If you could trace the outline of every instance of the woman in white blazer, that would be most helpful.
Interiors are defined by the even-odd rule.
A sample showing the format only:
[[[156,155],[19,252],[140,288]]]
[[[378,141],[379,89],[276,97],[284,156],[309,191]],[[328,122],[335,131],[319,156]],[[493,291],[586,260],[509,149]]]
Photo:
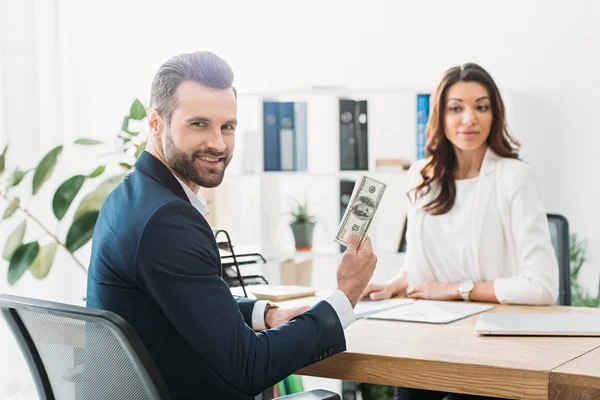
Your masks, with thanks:
[[[558,296],[558,265],[551,242],[546,213],[538,196],[532,168],[518,159],[519,143],[507,132],[502,98],[491,76],[477,64],[466,64],[447,70],[432,97],[432,109],[427,129],[427,158],[413,165],[408,174],[410,203],[408,217],[406,261],[397,276],[385,284],[369,284],[363,293],[363,298],[377,300],[402,295],[418,299],[482,301],[511,304],[550,305]],[[447,394],[402,389],[405,393],[397,398],[442,398]]]

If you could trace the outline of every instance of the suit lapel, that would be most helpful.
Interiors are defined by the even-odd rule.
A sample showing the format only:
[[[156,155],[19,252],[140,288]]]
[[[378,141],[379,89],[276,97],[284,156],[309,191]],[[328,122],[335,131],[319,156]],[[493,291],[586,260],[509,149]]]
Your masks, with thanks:
[[[426,255],[423,243],[423,227],[424,219],[427,213],[421,210],[422,207],[430,202],[439,194],[439,187],[433,185],[428,193],[416,200],[415,205],[410,208],[412,223],[410,235],[408,239],[413,241],[416,252],[417,267],[414,272],[417,272],[420,276],[414,281],[419,282],[435,280],[435,278],[432,267],[427,256]]]
[[[183,188],[168,168],[160,161],[148,152],[144,150],[135,163],[135,168],[156,180],[179,197],[189,203],[190,201]]]

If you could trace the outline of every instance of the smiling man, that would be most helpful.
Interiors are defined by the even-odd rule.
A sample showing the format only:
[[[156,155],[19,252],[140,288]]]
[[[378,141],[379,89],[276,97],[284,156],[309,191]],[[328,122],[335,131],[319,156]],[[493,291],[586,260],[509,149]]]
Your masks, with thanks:
[[[109,196],[102,207],[95,229],[88,277],[87,306],[113,311],[127,320],[140,337],[159,368],[173,397],[201,399],[249,399],[298,369],[345,350],[344,329],[355,320],[353,308],[373,273],[377,261],[368,238],[359,248],[357,235],[351,239],[337,272],[338,288],[330,297],[311,308],[280,309],[262,301],[234,298],[223,279],[219,253],[211,228],[204,217],[207,213],[206,203],[198,193],[200,187],[215,187],[221,183],[234,151],[237,108],[236,92],[232,86],[233,72],[227,63],[212,53],[200,52],[176,56],[161,66],[152,84],[149,118],[150,136],[147,147],[135,164],[136,168]]]

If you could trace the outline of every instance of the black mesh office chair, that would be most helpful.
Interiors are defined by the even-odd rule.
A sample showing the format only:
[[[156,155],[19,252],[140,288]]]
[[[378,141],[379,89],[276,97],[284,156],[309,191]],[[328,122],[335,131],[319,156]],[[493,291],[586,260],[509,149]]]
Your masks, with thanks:
[[[166,386],[154,362],[138,336],[125,320],[112,312],[8,295],[0,295],[0,310],[17,341],[30,369],[40,400],[69,399],[83,400],[92,399],[171,399]],[[339,400],[339,395],[326,391],[319,390],[281,397],[286,400]]]
[[[567,219],[564,216],[556,214],[547,214],[552,243],[557,257],[559,268],[559,296],[557,300],[557,304],[571,306],[570,260],[569,235],[569,227]]]

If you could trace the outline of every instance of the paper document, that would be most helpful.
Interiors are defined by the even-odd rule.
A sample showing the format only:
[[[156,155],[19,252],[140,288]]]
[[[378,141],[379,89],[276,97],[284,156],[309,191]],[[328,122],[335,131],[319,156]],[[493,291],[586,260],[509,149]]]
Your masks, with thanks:
[[[370,315],[366,318],[393,320],[432,323],[443,324],[458,320],[493,308],[493,305],[487,305],[459,302],[432,301],[426,300],[419,300],[413,303],[403,306],[390,309]]]
[[[372,301],[368,300],[364,301],[359,301],[356,306],[354,310],[357,318],[364,318],[370,315],[386,310],[409,304],[414,303],[414,300],[410,299],[385,299],[387,300]]]
[[[314,295],[318,290],[314,288],[310,287],[295,285],[264,285],[261,284],[257,285],[251,285],[247,287],[247,290],[253,294],[258,299],[276,301],[281,301],[304,297],[309,297]]]

